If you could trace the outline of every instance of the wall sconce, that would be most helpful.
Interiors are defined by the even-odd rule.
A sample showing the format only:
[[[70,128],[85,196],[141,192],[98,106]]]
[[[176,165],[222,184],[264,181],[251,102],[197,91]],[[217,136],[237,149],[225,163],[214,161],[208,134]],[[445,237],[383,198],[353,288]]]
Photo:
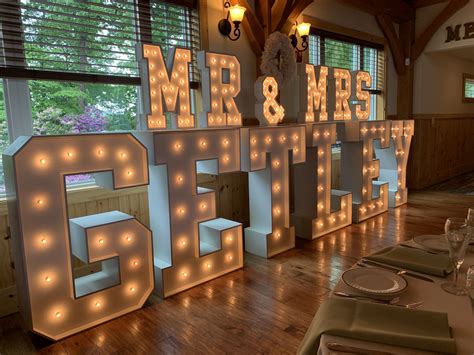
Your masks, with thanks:
[[[308,49],[308,43],[307,38],[308,38],[311,25],[308,23],[303,22],[299,24],[295,21],[295,32],[289,36],[292,45],[298,53],[301,53]],[[302,40],[302,49],[298,49],[298,40],[296,34],[297,33],[298,33]]]
[[[227,18],[223,19],[219,21],[218,26],[219,31],[223,36],[227,36],[230,40],[235,41],[240,38],[240,30],[239,26],[243,19],[246,8],[238,5],[231,6],[230,2],[227,0],[224,3],[224,8],[228,8],[229,10],[227,14]],[[235,37],[233,39],[230,35],[232,28],[231,24],[229,20],[229,16],[235,27],[233,32]]]

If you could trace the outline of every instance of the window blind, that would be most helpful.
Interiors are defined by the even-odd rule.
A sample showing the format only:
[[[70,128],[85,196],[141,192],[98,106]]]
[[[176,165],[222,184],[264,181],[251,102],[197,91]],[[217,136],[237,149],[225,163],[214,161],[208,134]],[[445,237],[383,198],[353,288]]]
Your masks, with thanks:
[[[309,62],[315,65],[326,65],[332,67],[344,68],[352,71],[357,70],[362,70],[367,71],[371,74],[373,82],[371,91],[374,95],[380,93],[384,88],[385,64],[384,49],[382,45],[355,39],[345,36],[320,30],[311,29],[310,40]]]
[[[199,20],[196,1],[116,0],[0,0],[0,67],[11,69],[8,73],[16,72],[17,76],[30,76],[62,80],[94,81],[99,78],[106,82],[116,82],[113,77],[122,77],[124,82],[136,83],[139,75],[136,58],[135,48],[137,41],[162,45],[165,53],[170,45],[190,48],[194,53],[200,48],[199,31]],[[196,65],[192,65],[191,71],[196,78]],[[50,72],[42,75],[37,72]]]

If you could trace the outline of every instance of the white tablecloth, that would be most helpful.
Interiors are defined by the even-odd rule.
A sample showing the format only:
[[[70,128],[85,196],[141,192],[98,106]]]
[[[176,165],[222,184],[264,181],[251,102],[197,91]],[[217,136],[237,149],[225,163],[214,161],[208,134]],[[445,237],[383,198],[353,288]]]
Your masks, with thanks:
[[[448,313],[449,324],[452,328],[457,347],[458,354],[463,355],[470,355],[474,354],[474,319],[471,298],[467,296],[457,296],[449,294],[441,289],[440,284],[452,280],[452,274],[445,279],[433,277],[429,275],[423,275],[434,279],[435,283],[428,282],[407,276],[405,278],[409,284],[407,291],[400,296],[400,304],[421,301],[425,303],[418,309],[442,312]],[[362,341],[323,334],[321,338],[318,354],[320,355],[335,354],[327,348],[325,344],[334,343],[366,349],[384,351],[395,354],[417,355],[418,354],[433,354],[428,352]],[[467,253],[460,277],[460,281],[464,282],[465,278],[465,272],[469,265],[474,265],[474,247],[470,246]],[[347,286],[340,280],[332,292],[339,291],[354,294],[354,290]],[[470,293],[474,298],[474,291]],[[339,297],[332,294],[331,297]]]

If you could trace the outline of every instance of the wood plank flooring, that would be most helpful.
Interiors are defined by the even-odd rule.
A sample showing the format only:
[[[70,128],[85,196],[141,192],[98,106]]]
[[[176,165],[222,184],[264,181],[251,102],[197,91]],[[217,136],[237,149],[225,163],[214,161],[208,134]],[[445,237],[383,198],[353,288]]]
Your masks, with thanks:
[[[0,354],[25,354],[37,352],[45,354],[183,354],[263,353],[294,354],[321,302],[325,299],[343,271],[348,268],[361,257],[378,249],[424,233],[441,233],[446,218],[452,216],[465,216],[468,207],[474,207],[474,196],[456,195],[439,192],[416,192],[410,194],[408,204],[359,224],[354,224],[346,228],[313,241],[297,240],[297,248],[267,260],[246,254],[244,269],[186,291],[163,301],[152,296],[143,309],[65,339],[56,343],[51,343],[27,332],[22,328],[20,315],[16,314],[0,319]]]

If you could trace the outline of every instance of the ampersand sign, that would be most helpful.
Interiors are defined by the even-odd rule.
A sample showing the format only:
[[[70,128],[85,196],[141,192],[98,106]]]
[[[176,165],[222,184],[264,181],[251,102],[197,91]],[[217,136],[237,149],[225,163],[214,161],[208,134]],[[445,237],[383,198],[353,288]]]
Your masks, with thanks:
[[[268,126],[275,126],[284,118],[284,109],[276,100],[278,93],[278,83],[272,76],[261,76],[256,80],[254,88],[257,101],[255,105],[255,114],[261,124]]]

